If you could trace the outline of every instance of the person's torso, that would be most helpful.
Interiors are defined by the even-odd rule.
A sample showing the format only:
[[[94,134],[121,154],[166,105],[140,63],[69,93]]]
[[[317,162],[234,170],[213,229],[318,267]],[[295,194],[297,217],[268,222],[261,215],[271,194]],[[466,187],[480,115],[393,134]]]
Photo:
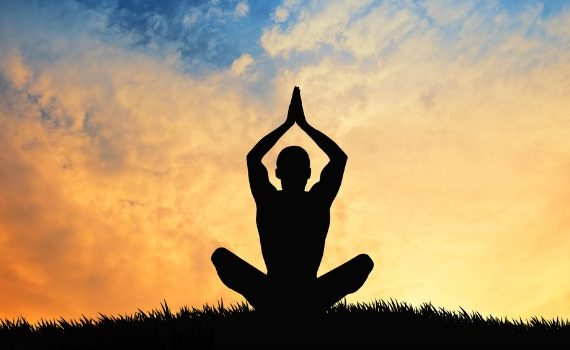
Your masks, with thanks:
[[[314,193],[306,192],[291,194],[281,191],[277,191],[257,205],[257,225],[260,237],[263,256],[266,264],[269,276],[273,276],[278,278],[297,279],[315,278],[319,266],[322,259],[326,237],[330,223],[330,207]]]

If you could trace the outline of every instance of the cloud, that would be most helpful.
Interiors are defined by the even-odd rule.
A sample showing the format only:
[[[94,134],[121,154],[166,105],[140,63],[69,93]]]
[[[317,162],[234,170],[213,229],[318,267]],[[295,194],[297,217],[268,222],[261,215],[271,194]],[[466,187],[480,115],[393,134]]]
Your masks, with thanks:
[[[30,70],[23,64],[21,54],[18,50],[14,50],[9,52],[7,57],[3,64],[2,70],[6,73],[7,77],[14,85],[18,89],[22,89],[27,83],[30,79],[32,74]]]
[[[230,69],[233,75],[240,75],[246,72],[246,71],[254,62],[254,60],[251,55],[247,54],[243,54],[243,55],[236,59],[232,64]]]
[[[562,11],[561,13],[553,17],[548,21],[547,20],[546,26],[548,33],[563,40],[563,41],[567,46],[570,38],[570,31],[569,27],[570,19],[570,11]]]
[[[296,0],[285,0],[287,1],[283,1],[282,5],[278,5],[275,9],[273,13],[273,20],[277,23],[281,23],[286,22],[289,18],[290,13],[297,10],[300,3],[300,1]]]
[[[439,24],[444,25],[459,21],[464,18],[474,7],[477,2],[472,0],[468,1],[446,0],[429,0],[423,2],[422,5],[425,8],[428,15]]]
[[[188,13],[183,16],[183,20],[182,20],[184,27],[189,27],[193,25],[199,21],[201,14],[200,10],[197,8],[192,8]]]
[[[289,11],[285,8],[280,6],[275,10],[274,14],[274,18],[275,22],[280,23],[284,22],[288,19],[289,13]]]
[[[251,7],[248,1],[230,1],[223,2],[201,1],[196,2],[180,1],[169,1],[153,3],[125,2],[86,2],[78,0],[47,7],[64,8],[70,13],[75,12],[89,13],[103,24],[103,28],[95,31],[96,35],[101,35],[109,42],[118,42],[162,59],[169,59],[174,64],[193,74],[205,74],[213,69],[226,70],[234,60],[242,54],[241,50],[250,51],[258,46],[256,37],[252,37],[252,33],[257,34],[255,28],[263,24],[257,20],[258,13],[250,19],[248,25],[243,25],[242,21],[246,19]],[[94,18],[89,18],[85,22],[92,24]],[[261,5],[255,4],[252,8],[256,9]]]
[[[247,15],[249,11],[249,5],[247,1],[241,1],[236,5],[235,10],[235,14],[239,19],[239,17],[243,17]]]
[[[270,56],[285,55],[293,51],[312,51],[317,50],[326,44],[333,45],[339,41],[338,33],[343,31],[348,24],[351,16],[364,8],[370,2],[369,0],[348,2],[338,1],[333,1],[327,2],[327,5],[299,7],[299,20],[289,25],[283,30],[278,26],[274,26],[265,30],[261,38],[261,44]]]

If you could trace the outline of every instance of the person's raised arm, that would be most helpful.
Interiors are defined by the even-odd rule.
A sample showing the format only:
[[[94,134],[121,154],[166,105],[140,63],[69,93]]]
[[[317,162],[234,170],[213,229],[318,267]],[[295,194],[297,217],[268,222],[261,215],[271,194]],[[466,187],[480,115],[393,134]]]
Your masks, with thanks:
[[[329,158],[329,162],[324,168],[321,174],[319,182],[314,185],[311,191],[319,191],[332,203],[340,187],[346,163],[348,158],[345,152],[331,139],[323,133],[311,126],[306,120],[303,109],[299,90],[297,88],[292,99],[293,110],[295,115],[295,119],[300,128],[320,147]]]
[[[251,191],[255,199],[267,192],[271,190],[275,190],[274,186],[270,183],[267,169],[265,167],[262,162],[262,159],[284,134],[295,122],[294,116],[291,112],[291,104],[290,104],[287,118],[284,123],[279,126],[274,130],[262,138],[251,150],[246,157],[248,169],[248,173]]]

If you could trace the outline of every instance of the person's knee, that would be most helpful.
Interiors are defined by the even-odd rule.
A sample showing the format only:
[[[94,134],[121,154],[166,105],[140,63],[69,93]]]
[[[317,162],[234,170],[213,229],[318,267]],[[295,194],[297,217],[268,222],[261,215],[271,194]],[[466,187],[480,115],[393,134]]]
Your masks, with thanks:
[[[212,263],[216,266],[221,263],[224,259],[224,257],[228,255],[229,251],[225,248],[221,247],[215,250],[212,255],[211,258]]]
[[[353,269],[353,273],[351,276],[351,281],[349,285],[349,293],[352,293],[356,291],[364,284],[373,268],[374,264],[371,258],[366,254],[360,254],[353,259],[354,265]]]
[[[360,267],[364,270],[368,272],[368,273],[373,270],[374,264],[373,260],[366,254],[359,254],[356,258]]]

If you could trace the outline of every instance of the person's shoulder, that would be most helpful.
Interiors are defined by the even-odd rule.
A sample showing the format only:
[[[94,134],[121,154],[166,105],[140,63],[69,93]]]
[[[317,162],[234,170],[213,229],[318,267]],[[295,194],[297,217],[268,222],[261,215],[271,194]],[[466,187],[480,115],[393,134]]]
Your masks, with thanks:
[[[312,201],[313,202],[318,202],[325,198],[324,197],[322,194],[322,191],[320,191],[318,186],[313,186],[309,191],[305,191],[304,197],[308,200]]]
[[[266,202],[273,202],[277,200],[282,196],[282,191],[275,188],[273,188],[269,191],[267,191],[264,193],[263,200]]]
[[[324,207],[331,208],[332,202],[327,194],[322,187],[317,184],[310,189],[307,193],[307,201],[316,207]]]

